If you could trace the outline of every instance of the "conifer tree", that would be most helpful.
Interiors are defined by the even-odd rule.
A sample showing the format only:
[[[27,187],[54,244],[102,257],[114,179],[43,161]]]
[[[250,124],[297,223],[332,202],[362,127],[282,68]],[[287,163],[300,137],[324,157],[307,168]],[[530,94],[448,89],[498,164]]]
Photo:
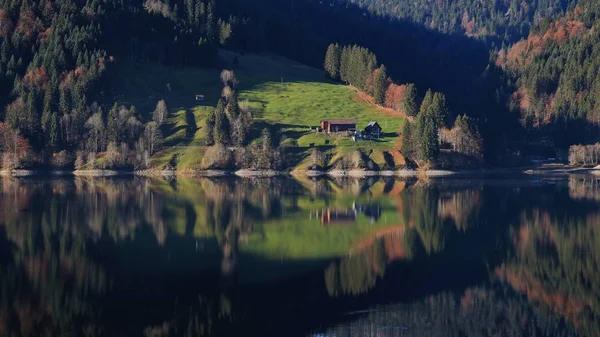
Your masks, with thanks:
[[[401,151],[404,157],[409,158],[414,158],[414,136],[412,127],[412,123],[410,121],[406,120],[403,126],[402,132],[401,137],[402,135],[402,142]]]
[[[415,138],[416,142],[416,155],[418,159],[424,162],[430,162],[436,159],[439,150],[438,129],[435,118],[426,112],[427,108],[426,106],[425,112],[421,111],[418,116],[417,123],[417,134]]]
[[[341,58],[340,48],[338,44],[330,44],[326,52],[324,68],[328,76],[333,79],[339,79],[340,75],[340,56]]]
[[[119,134],[118,115],[119,107],[117,103],[115,103],[108,113],[106,122],[107,132],[106,131],[107,137],[107,143],[113,142],[117,143]]]
[[[230,130],[230,123],[225,111],[225,104],[224,99],[220,99],[216,109],[215,117],[214,138],[216,143],[226,144],[229,142]]]
[[[421,103],[419,111],[419,114],[427,115],[430,114],[431,108],[431,106],[433,102],[433,92],[429,89],[426,93]]]
[[[406,85],[405,95],[402,102],[403,109],[407,116],[412,116],[412,117],[416,116],[419,111],[418,98],[418,93],[415,84],[411,83]]]
[[[387,78],[386,67],[382,64],[379,69],[375,70],[374,87],[374,98],[375,104],[383,105],[385,101],[385,95],[387,88],[386,81],[387,83]]]
[[[447,104],[445,94],[437,92],[433,94],[431,106],[431,112],[436,120],[437,125],[441,127],[442,126],[446,125],[449,114],[449,109]]]
[[[341,81],[345,82],[346,83],[350,83],[349,75],[350,73],[350,47],[346,46],[344,46],[341,53],[340,60],[340,69],[339,74]]]
[[[214,135],[216,119],[216,111],[214,108],[209,115],[205,123],[206,131],[206,145],[213,145],[214,143]]]

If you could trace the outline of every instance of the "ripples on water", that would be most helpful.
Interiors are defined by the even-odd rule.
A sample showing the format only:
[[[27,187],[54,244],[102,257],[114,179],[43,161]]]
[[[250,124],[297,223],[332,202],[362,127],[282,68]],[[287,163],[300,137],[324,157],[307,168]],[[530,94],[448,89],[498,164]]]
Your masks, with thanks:
[[[600,180],[587,175],[556,180],[534,179],[439,179],[427,181],[374,178],[353,180],[233,179],[181,179],[165,180],[138,178],[0,179],[0,336],[510,336],[597,336],[600,329],[600,234]]]

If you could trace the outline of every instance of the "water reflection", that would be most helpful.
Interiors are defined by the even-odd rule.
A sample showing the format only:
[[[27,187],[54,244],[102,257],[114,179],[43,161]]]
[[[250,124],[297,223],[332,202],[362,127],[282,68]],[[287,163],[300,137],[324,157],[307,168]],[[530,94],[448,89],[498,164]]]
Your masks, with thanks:
[[[442,179],[427,181],[380,178],[358,179],[183,179],[161,180],[141,178],[115,179],[1,179],[0,197],[0,335],[15,336],[63,335],[112,336],[209,336],[249,335],[410,336],[572,335],[595,336],[600,329],[599,240],[600,213],[596,179],[588,176],[556,181]]]

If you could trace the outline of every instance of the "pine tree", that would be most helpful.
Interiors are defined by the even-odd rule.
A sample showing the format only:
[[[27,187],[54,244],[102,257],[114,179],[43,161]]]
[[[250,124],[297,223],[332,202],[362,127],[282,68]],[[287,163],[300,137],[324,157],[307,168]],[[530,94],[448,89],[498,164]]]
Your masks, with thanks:
[[[230,123],[225,111],[225,103],[223,99],[220,99],[216,109],[215,120],[214,134],[214,138],[216,143],[226,144],[229,142],[230,130]]]
[[[333,79],[339,79],[340,75],[340,56],[341,58],[340,48],[338,44],[330,44],[326,52],[324,68],[328,76]]]
[[[216,4],[215,0],[210,0],[208,6],[207,10],[206,27],[206,34],[208,38],[211,43],[214,43],[215,34],[216,30],[216,21],[217,23],[216,14]]]
[[[206,145],[213,145],[214,143],[214,135],[216,119],[216,111],[214,108],[209,115],[205,123],[206,131]]]
[[[449,114],[449,109],[447,104],[445,94],[437,92],[433,94],[431,106],[431,112],[433,116],[436,120],[437,125],[441,127],[442,126],[446,125]]]
[[[438,128],[435,119],[429,114],[421,112],[418,116],[417,123],[417,134],[415,139],[417,142],[417,149],[416,154],[418,159],[424,162],[431,162],[436,159],[439,151]]]
[[[402,133],[402,142],[401,151],[404,157],[409,158],[414,158],[414,136],[411,121],[406,120],[403,126]]]
[[[350,83],[349,75],[350,73],[350,47],[344,46],[341,53],[340,60],[340,69],[339,74],[340,80],[346,83]]]
[[[402,102],[403,109],[406,115],[414,117],[419,111],[418,98],[418,94],[417,89],[415,84],[410,83],[406,85],[405,95]]]
[[[119,134],[118,115],[119,111],[119,107],[117,103],[115,103],[108,113],[107,118],[106,124],[107,128],[107,143],[113,142],[118,143]]]
[[[53,112],[51,114],[49,126],[49,131],[48,136],[49,144],[52,148],[56,148],[58,146],[59,140],[59,125],[57,113]]]
[[[420,106],[419,113],[420,114],[426,115],[430,113],[431,107],[433,100],[433,92],[430,90],[428,90],[425,95],[422,101]]]
[[[379,69],[375,70],[374,87],[374,98],[375,104],[383,105],[385,101],[385,95],[387,88],[387,76],[386,67],[382,64]]]

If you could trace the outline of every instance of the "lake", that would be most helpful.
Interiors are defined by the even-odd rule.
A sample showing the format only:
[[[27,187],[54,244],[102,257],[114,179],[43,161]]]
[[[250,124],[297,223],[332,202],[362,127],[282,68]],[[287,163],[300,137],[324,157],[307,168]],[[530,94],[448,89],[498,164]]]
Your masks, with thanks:
[[[0,182],[0,336],[390,336],[599,336],[600,324],[600,180],[589,174],[559,178],[522,176],[517,177],[409,179],[379,178],[357,179],[237,179],[177,178],[164,180],[137,177],[117,178],[3,178]]]

